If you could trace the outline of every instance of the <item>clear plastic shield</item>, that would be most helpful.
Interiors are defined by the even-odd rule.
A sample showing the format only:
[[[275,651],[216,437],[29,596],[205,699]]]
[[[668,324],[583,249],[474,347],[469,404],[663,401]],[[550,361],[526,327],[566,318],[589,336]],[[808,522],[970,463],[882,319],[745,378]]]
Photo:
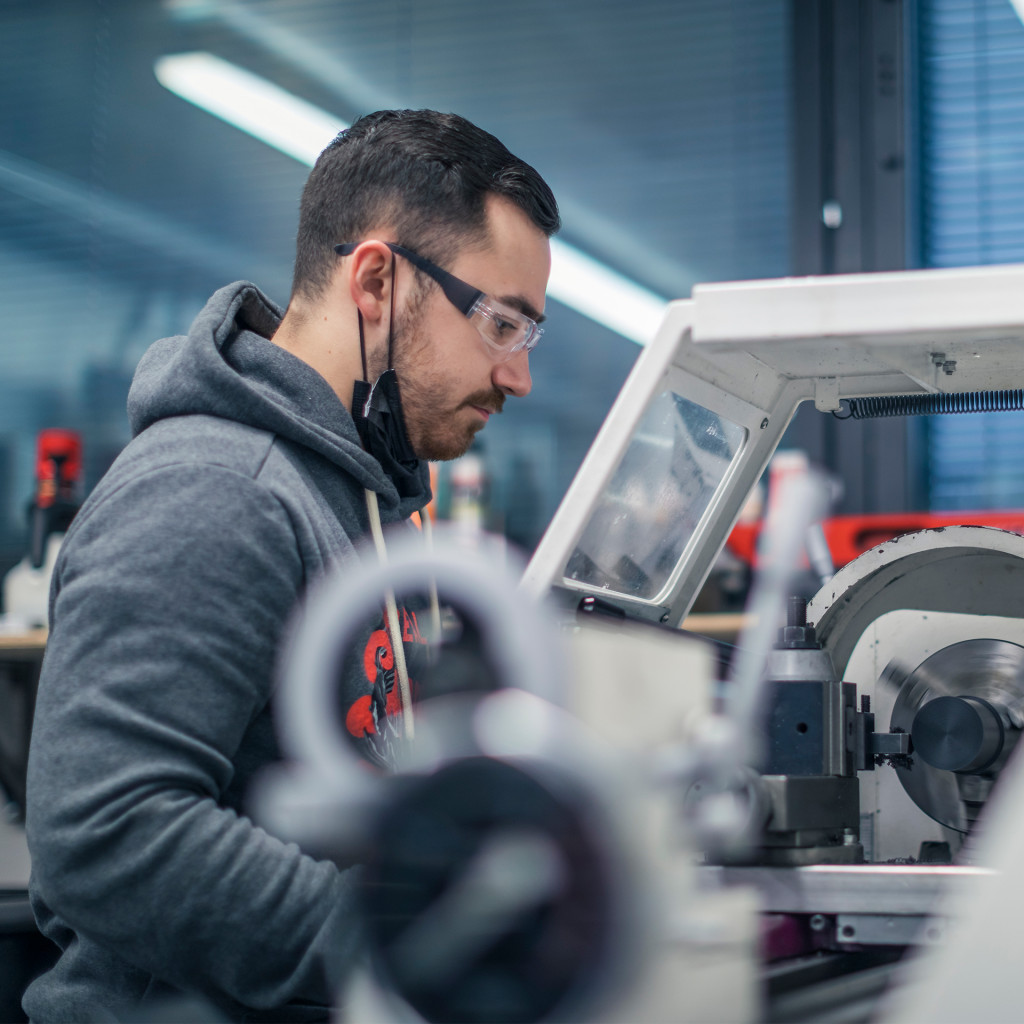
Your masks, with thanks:
[[[634,598],[652,600],[663,590],[746,437],[747,429],[673,392],[667,390],[655,398],[642,420],[563,573],[567,580]]]

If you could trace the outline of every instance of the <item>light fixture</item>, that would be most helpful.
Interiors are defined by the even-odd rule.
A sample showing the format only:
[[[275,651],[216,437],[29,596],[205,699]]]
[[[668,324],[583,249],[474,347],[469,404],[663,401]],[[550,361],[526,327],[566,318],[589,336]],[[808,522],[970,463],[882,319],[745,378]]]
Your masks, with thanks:
[[[207,52],[193,52],[160,57],[153,66],[158,80],[168,90],[310,167],[322,150],[347,124],[262,78]],[[667,301],[557,238],[551,240],[552,266],[547,294],[576,311],[641,345],[651,341],[665,311]]]
[[[158,81],[168,90],[310,167],[337,133],[347,127],[344,122],[268,81],[214,55],[202,51],[161,57],[155,62],[154,69]]]
[[[557,300],[640,345],[645,345],[651,341],[664,316],[667,302],[662,298],[556,237],[551,240],[552,264],[547,293]]]

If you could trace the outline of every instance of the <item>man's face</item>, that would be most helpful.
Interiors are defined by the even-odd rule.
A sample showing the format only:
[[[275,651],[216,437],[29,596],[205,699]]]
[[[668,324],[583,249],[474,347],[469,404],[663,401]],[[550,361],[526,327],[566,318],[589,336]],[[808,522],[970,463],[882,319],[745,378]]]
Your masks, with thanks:
[[[523,350],[503,361],[484,341],[473,324],[451,304],[438,287],[431,285],[419,301],[414,299],[395,315],[394,360],[402,393],[402,402],[409,439],[418,457],[431,460],[451,460],[464,454],[491,414],[500,412],[507,396],[523,397],[530,392],[529,353]],[[463,249],[446,270],[503,303],[528,314],[542,312],[550,266],[550,248],[547,237],[511,201],[491,196],[488,201],[488,243]]]

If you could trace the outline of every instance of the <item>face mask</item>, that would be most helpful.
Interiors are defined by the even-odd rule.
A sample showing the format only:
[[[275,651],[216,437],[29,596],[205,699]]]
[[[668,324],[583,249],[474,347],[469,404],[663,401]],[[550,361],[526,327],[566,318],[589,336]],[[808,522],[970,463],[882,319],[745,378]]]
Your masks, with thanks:
[[[392,282],[388,345],[388,369],[380,375],[374,385],[369,385],[363,317],[358,313],[359,342],[364,380],[355,381],[353,392],[352,414],[364,449],[376,459],[393,482],[401,497],[410,497],[420,492],[419,461],[409,441],[405,423],[397,374],[393,366],[393,330],[395,311],[395,286],[396,261],[392,253]]]
[[[395,370],[391,368],[383,372],[372,387],[366,380],[355,381],[352,406],[354,419],[364,449],[378,461],[394,483],[401,497],[409,497],[418,493],[422,487],[418,472],[419,462],[408,438],[402,409],[398,378]]]

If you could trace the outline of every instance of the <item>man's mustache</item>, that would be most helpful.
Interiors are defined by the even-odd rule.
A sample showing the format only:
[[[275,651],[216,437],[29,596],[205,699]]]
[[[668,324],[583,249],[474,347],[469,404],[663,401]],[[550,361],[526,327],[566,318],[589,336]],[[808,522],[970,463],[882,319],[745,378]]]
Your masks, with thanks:
[[[497,389],[475,393],[468,397],[463,404],[467,406],[474,406],[498,414],[502,412],[506,397],[504,393]]]

